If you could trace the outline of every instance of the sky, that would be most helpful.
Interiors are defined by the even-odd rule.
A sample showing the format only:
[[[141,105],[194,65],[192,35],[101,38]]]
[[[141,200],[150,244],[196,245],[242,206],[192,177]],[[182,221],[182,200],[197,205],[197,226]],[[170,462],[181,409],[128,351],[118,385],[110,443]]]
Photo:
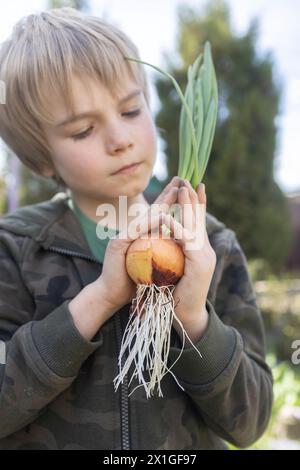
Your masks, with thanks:
[[[278,131],[278,140],[274,173],[275,179],[284,192],[291,192],[300,190],[300,30],[298,23],[300,16],[300,0],[226,0],[230,7],[233,29],[239,34],[246,32],[250,22],[254,17],[258,17],[260,24],[260,32],[258,42],[258,50],[261,55],[271,51],[275,65],[276,77],[282,91],[281,110],[276,122]],[[142,60],[164,67],[163,53],[174,54],[177,32],[177,7],[182,4],[183,0],[90,0],[90,9],[91,13],[111,21],[121,28],[128,34],[138,47]],[[12,0],[8,2],[0,2],[0,43],[9,35],[13,26],[22,16],[40,11],[46,8],[48,0]],[[162,142],[158,144],[158,158],[154,171],[157,176],[163,178],[165,174],[165,169]],[[153,82],[155,72],[146,67],[150,82],[151,101],[153,112],[157,111],[159,105]],[[184,4],[189,5],[200,11],[206,0],[184,0]]]

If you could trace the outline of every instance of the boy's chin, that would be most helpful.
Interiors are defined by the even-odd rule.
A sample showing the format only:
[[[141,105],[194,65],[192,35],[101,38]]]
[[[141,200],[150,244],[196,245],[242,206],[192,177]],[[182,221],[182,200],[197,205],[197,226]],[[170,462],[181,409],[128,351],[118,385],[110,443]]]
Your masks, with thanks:
[[[120,191],[117,196],[125,196],[129,198],[135,198],[145,191],[146,187],[147,189],[147,184],[145,183],[146,184],[135,185],[131,187],[127,186],[129,187],[124,186],[123,188],[120,188]]]

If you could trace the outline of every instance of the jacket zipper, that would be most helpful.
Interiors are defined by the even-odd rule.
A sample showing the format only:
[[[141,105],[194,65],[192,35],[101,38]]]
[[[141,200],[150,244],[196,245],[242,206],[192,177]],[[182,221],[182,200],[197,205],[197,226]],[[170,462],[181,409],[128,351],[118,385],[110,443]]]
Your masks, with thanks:
[[[123,381],[121,385],[121,441],[122,449],[126,450],[130,450],[129,427],[129,409],[128,386],[128,375],[126,374]],[[119,352],[121,348],[122,336],[122,331],[121,320],[119,315],[115,324],[118,348]],[[124,365],[125,359],[123,355],[122,362],[122,366]]]
[[[122,450],[130,450],[130,440],[129,417],[129,408],[128,385],[128,375],[126,375],[120,389],[121,407],[120,418],[121,416],[121,446]],[[53,246],[48,246],[47,250],[68,256],[76,257],[87,260],[102,264],[98,259],[92,256],[83,254],[78,252],[57,247]],[[118,353],[120,352],[122,337],[122,329],[121,320],[119,315],[114,315],[113,319],[115,327],[117,342]],[[123,357],[123,362],[125,359]]]

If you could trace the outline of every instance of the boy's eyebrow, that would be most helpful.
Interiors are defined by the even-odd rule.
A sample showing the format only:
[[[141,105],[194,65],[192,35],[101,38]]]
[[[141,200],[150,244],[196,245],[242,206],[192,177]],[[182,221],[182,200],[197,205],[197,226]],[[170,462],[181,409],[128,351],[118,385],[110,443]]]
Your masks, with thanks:
[[[97,114],[97,110],[93,110],[85,112],[84,112],[74,116],[71,116],[56,125],[55,128],[58,128],[66,125],[81,119],[88,116]],[[123,98],[119,101],[119,104],[122,104],[128,101],[134,97],[142,93],[142,89],[136,89]]]

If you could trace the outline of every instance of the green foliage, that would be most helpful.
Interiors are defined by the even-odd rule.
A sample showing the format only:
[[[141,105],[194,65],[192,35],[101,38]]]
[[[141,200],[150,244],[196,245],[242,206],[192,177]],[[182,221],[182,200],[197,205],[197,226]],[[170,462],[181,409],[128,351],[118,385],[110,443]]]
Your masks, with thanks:
[[[248,260],[248,267],[252,281],[255,282],[267,279],[272,278],[273,274],[272,275],[271,269],[268,263],[268,262],[261,258],[262,259],[258,259]]]
[[[275,274],[272,270],[270,264],[266,260],[262,259],[256,259],[248,260],[248,267],[252,281],[254,282],[259,281],[292,281],[300,279],[300,271],[286,271],[279,274]]]
[[[291,359],[291,345],[295,339],[300,339],[300,319],[299,315],[300,309],[300,279],[279,279],[274,277],[266,281],[259,281],[255,283],[255,287],[258,304],[261,309],[265,326],[268,350],[273,352],[280,361]]]
[[[167,59],[168,68],[164,67],[177,81],[182,89],[185,90],[187,68],[195,59],[201,50],[205,41],[209,40],[212,45],[213,58],[217,75],[219,91],[219,113],[215,138],[205,180],[208,197],[208,209],[236,232],[248,257],[265,259],[274,271],[279,271],[286,259],[291,239],[291,232],[286,201],[273,177],[276,148],[276,129],[275,120],[279,110],[279,85],[275,84],[273,58],[268,54],[263,57],[257,54],[256,47],[258,32],[258,23],[254,20],[244,36],[237,36],[232,29],[229,11],[224,1],[213,1],[207,5],[206,10],[200,13],[189,7],[183,6],[179,9],[179,33],[177,43],[177,51],[181,59],[181,67],[175,66]],[[170,83],[159,77],[156,82],[157,90],[161,104],[161,109],[156,117],[157,126],[167,131],[161,136],[165,139],[169,179],[177,174],[178,160],[178,138],[180,103]]]
[[[274,381],[274,400],[272,420],[270,424],[272,425],[276,424],[277,418],[284,405],[295,406],[300,407],[300,370],[297,366],[293,366],[288,362],[276,363],[276,358],[271,354],[268,358],[268,362],[272,370]]]
[[[276,446],[276,441],[285,437],[283,418],[282,418],[284,407],[300,407],[300,374],[297,368],[292,366],[289,362],[276,363],[276,358],[272,355],[268,355],[268,363],[272,370],[274,382],[273,390],[274,392],[274,400],[271,417],[267,431],[256,443],[251,446],[251,449],[255,450],[275,448]],[[300,435],[294,436],[300,443]]]
[[[300,424],[299,419],[291,419],[291,410],[300,411],[300,365],[293,365],[291,359],[295,350],[292,346],[295,340],[300,338],[300,278],[293,278],[290,272],[280,277],[273,274],[268,263],[261,259],[249,262],[249,270],[254,283],[257,301],[263,317],[265,328],[267,352],[268,350],[267,361],[272,371],[274,380],[274,402],[270,422],[267,430],[261,438],[249,448],[253,450],[257,449],[284,448],[288,445],[294,449],[300,442]],[[229,448],[235,449],[234,445]]]
[[[276,449],[276,443],[285,438],[285,432],[282,411],[287,407],[300,407],[300,372],[288,362],[277,363],[274,355],[268,354],[267,361],[272,371],[274,382],[273,390],[274,394],[274,399],[271,416],[267,430],[260,439],[248,448],[248,450],[267,450]],[[300,435],[293,436],[295,440],[294,445],[300,442]],[[238,450],[234,445],[229,445],[230,450]]]

